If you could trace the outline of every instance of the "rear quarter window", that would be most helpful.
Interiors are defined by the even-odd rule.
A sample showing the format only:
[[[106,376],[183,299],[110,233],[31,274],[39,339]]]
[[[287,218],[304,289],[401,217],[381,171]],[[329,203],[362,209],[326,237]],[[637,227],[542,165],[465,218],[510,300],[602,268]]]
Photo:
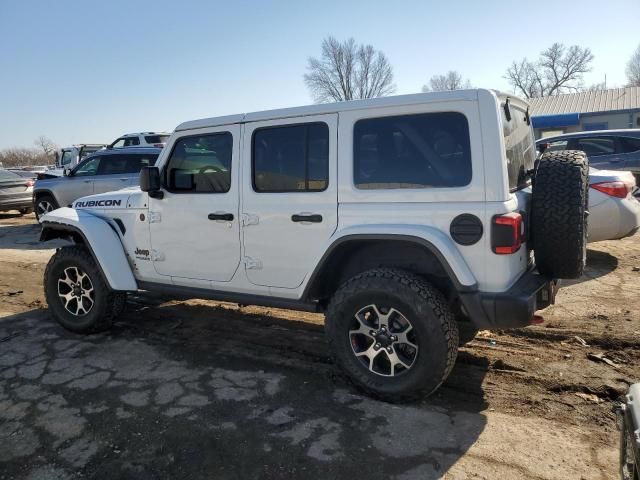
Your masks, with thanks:
[[[364,119],[357,122],[354,127],[354,183],[357,189],[395,189],[449,187],[461,187],[469,184],[472,177],[469,129],[466,117],[457,111]]]
[[[533,131],[527,119],[527,115],[525,111],[512,104],[509,107],[511,114],[511,120],[507,119],[505,111],[505,103],[501,105],[503,132],[507,162],[508,180],[510,191],[514,191],[528,186],[529,182],[527,172],[534,168],[536,157],[536,152]]]

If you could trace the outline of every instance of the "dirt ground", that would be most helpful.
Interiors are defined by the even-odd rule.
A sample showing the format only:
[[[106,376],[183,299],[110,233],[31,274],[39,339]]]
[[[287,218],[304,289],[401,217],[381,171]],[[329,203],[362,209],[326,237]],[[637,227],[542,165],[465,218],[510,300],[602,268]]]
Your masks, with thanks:
[[[360,395],[348,385],[328,357],[320,315],[202,301],[168,302],[150,295],[131,298],[126,313],[110,333],[82,337],[63,330],[48,317],[41,284],[44,268],[54,245],[37,243],[39,228],[32,216],[0,215],[0,479],[131,478],[252,478],[485,479],[617,479],[618,441],[612,406],[629,384],[640,380],[640,313],[637,307],[640,277],[640,237],[595,244],[589,247],[587,272],[582,279],[564,284],[554,305],[543,312],[545,323],[522,330],[482,333],[459,353],[456,367],[444,386],[430,398],[408,405],[389,405]]]

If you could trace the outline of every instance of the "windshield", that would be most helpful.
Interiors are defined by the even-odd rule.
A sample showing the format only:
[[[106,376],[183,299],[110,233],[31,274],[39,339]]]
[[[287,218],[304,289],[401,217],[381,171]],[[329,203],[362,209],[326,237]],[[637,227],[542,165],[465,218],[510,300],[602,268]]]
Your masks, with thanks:
[[[527,122],[526,115],[526,111],[513,104],[509,105],[511,115],[511,119],[507,120],[504,103],[501,103],[503,133],[507,160],[507,166],[510,191],[515,191],[528,186],[529,182],[526,173],[534,168],[534,164],[536,157],[536,151],[532,127]]]

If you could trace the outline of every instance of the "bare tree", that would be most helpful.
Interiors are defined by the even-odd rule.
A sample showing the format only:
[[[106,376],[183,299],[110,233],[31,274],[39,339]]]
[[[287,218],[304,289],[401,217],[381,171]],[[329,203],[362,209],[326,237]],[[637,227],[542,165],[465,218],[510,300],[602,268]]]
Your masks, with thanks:
[[[0,164],[4,167],[18,167],[36,165],[45,165],[50,163],[50,157],[39,150],[34,148],[11,147],[0,151]]]
[[[575,45],[567,47],[559,43],[555,43],[550,47],[541,53],[538,61],[532,62],[525,58],[519,62],[514,61],[507,71],[505,77],[515,90],[527,98],[548,96],[575,91],[580,91],[583,87],[583,74],[591,70],[591,63],[594,57],[590,49]]]
[[[304,80],[315,102],[318,103],[379,97],[391,94],[395,89],[393,82],[393,70],[386,56],[371,45],[358,45],[352,37],[342,43],[331,36],[322,41],[322,52],[320,58],[309,57],[308,62],[307,72],[304,76]]]
[[[640,45],[639,45],[628,62],[626,68],[626,73],[628,81],[628,86],[640,86]]]
[[[46,156],[52,155],[58,148],[56,144],[50,139],[43,135],[41,135],[34,140],[34,144],[41,149]]]
[[[593,84],[586,88],[588,89],[585,90],[592,91],[602,91],[607,89],[606,84],[607,83],[603,81],[603,82]]]
[[[445,74],[435,75],[429,80],[429,84],[422,87],[422,92],[457,90],[467,88],[471,88],[471,83],[468,79],[465,81],[459,72],[451,70]]]

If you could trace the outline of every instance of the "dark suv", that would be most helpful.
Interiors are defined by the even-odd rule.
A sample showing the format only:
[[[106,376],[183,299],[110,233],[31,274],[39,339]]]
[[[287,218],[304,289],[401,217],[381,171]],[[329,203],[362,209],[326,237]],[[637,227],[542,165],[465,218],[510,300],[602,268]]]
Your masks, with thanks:
[[[615,130],[592,131],[573,133],[543,138],[536,141],[538,151],[573,150],[580,150],[585,152],[589,158],[590,166],[600,169],[613,170],[629,170],[635,175],[638,182],[640,182],[640,129],[621,129]]]

